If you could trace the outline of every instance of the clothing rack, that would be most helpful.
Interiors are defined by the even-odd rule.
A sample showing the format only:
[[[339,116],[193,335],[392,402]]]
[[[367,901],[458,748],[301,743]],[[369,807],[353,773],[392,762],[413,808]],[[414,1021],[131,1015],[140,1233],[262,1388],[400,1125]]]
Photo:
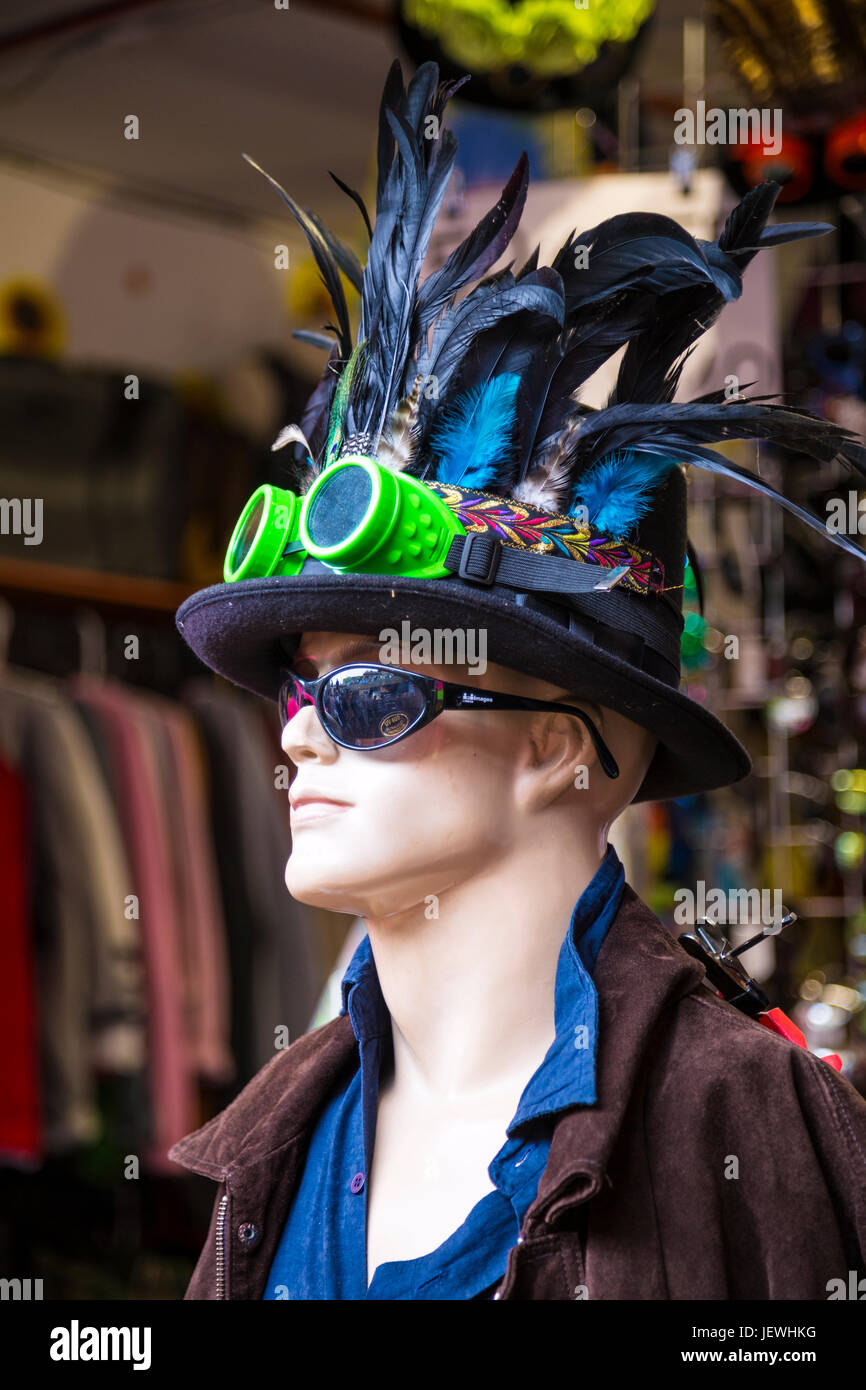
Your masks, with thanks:
[[[9,591],[17,598],[46,599],[52,604],[81,602],[111,608],[131,609],[157,613],[173,613],[195,587],[172,580],[153,579],[83,568],[55,565],[36,561],[0,558],[0,592]]]

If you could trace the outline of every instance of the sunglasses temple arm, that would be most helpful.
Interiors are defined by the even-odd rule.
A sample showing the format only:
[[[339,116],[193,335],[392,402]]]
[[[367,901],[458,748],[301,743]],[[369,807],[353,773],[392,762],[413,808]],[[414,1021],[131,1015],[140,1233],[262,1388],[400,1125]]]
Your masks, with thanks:
[[[578,717],[584,724],[590,735],[602,769],[610,779],[616,779],[619,775],[619,767],[592,719],[580,709],[558,703],[532,700],[525,697],[514,696],[513,699],[517,708],[557,711]]]
[[[583,722],[590,735],[602,769],[609,778],[614,779],[619,776],[619,768],[617,763],[591,718],[582,711],[573,707],[551,702],[537,701],[527,697],[502,695],[497,692],[483,692],[493,696],[492,702],[486,706],[490,709],[551,710],[576,716]],[[461,696],[467,692],[461,687],[453,687],[443,682],[445,694],[444,709],[468,708],[462,703]]]
[[[609,778],[614,779],[619,776],[619,768],[617,763],[593,721],[581,711],[570,708],[569,712],[581,719],[589,733],[603,770]]]

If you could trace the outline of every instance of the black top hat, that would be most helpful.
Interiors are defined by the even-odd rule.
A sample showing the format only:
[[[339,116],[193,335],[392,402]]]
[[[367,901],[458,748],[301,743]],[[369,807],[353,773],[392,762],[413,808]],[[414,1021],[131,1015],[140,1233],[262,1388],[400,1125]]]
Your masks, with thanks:
[[[582,698],[616,710],[656,734],[660,743],[636,800],[681,796],[730,784],[749,773],[746,750],[712,714],[680,691],[679,654],[687,531],[685,465],[690,464],[743,481],[862,559],[859,546],[707,445],[730,439],[764,439],[866,474],[866,449],[849,432],[805,410],[718,390],[686,404],[673,401],[685,358],[725,304],[741,294],[743,270],[759,249],[831,229],[823,224],[766,225],[780,186],[765,183],[742,199],[715,242],[697,241],[673,220],[650,212],[616,216],[565,242],[550,266],[537,267],[537,251],[521,269],[487,273],[513,238],[525,200],[529,172],[523,155],[497,203],[439,269],[418,283],[433,226],[455,158],[456,142],[441,120],[446,101],[462,83],[440,85],[434,63],[421,66],[407,89],[395,62],[380,105],[376,226],[354,191],[371,236],[366,267],[275,184],[307,236],[335,308],[335,339],[314,335],[331,353],[300,425],[284,429],[273,447],[294,446],[290,483],[300,495],[318,484],[325,530],[339,528],[353,485],[323,489],[318,480],[339,461],[368,459],[397,476],[419,480],[460,523],[436,576],[399,573],[386,557],[349,573],[307,553],[297,573],[239,579],[194,593],[178,610],[178,629],[203,662],[238,684],[273,699],[300,633],[309,628],[375,634],[408,620],[413,627],[486,628],[488,659],[556,683]],[[603,410],[581,404],[578,393],[589,375],[626,344],[615,387]],[[361,292],[360,326],[354,344],[339,271]]]

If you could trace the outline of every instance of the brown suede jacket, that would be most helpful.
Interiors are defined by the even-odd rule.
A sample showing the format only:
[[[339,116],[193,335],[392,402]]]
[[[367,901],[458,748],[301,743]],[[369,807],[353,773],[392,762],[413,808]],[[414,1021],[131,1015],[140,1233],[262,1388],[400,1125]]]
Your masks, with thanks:
[[[505,1300],[627,1299],[656,1300],[826,1299],[834,1288],[854,1289],[866,1273],[866,1100],[825,1062],[753,1022],[705,987],[703,971],[628,886],[619,911],[606,935],[593,972],[600,1009],[596,1105],[566,1110],[556,1124],[547,1164],[495,1297]],[[219,1183],[208,1237],[186,1294],[187,1299],[260,1300],[300,1174],[316,1118],[327,1097],[358,1065],[357,1046],[348,1016],[342,1015],[277,1053],[219,1116],[172,1147],[170,1159]]]

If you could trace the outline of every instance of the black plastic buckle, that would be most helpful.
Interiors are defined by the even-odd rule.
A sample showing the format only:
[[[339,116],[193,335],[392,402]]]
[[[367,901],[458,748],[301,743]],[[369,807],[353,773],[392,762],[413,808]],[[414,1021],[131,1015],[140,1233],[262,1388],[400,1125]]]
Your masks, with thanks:
[[[493,586],[501,559],[501,545],[497,538],[484,533],[468,533],[465,538],[458,569],[458,576],[471,582],[489,586]]]

